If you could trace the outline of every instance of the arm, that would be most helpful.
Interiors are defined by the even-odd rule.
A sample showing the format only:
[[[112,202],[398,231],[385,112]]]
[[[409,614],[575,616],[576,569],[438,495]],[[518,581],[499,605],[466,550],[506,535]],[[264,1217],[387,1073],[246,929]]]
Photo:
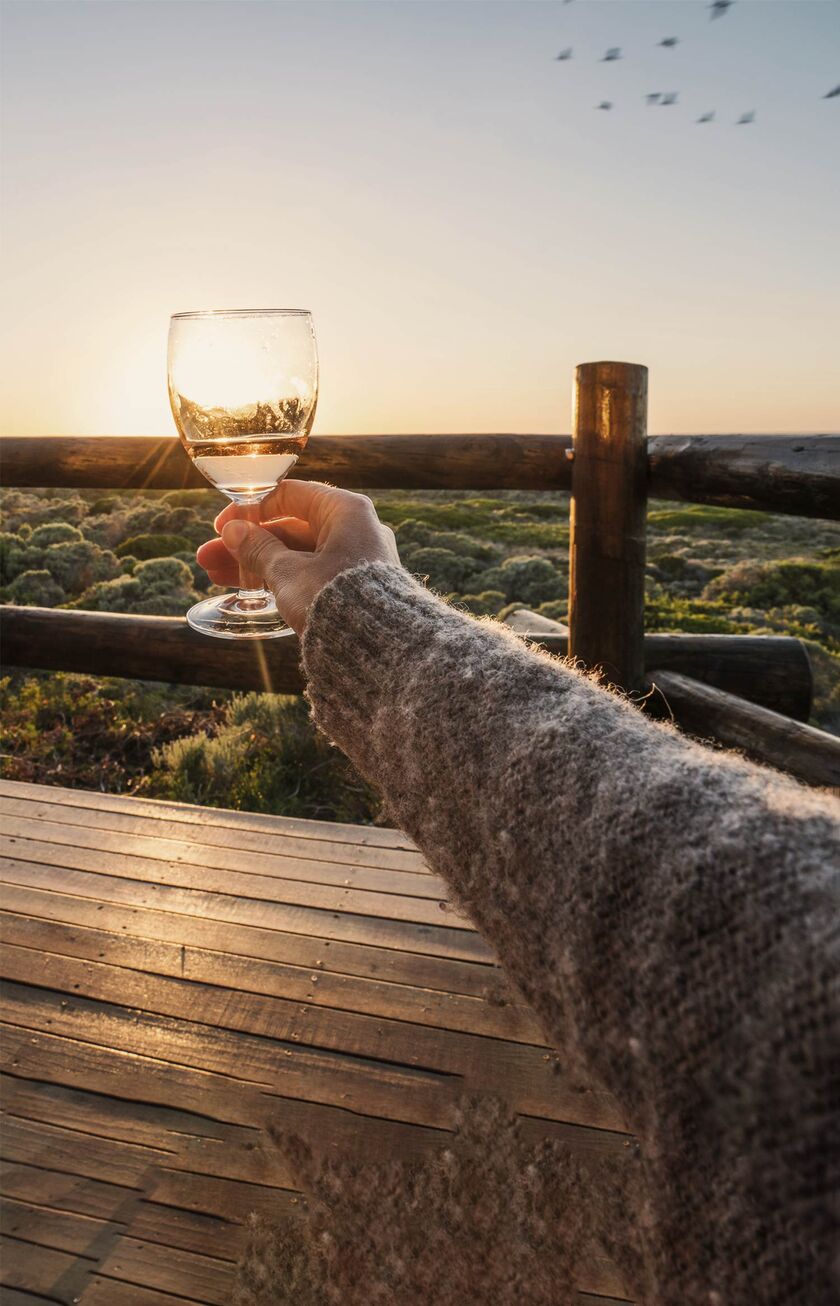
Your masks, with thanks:
[[[705,750],[659,725],[563,664],[528,649],[508,631],[458,614],[425,591],[385,555],[337,573],[308,606],[303,651],[315,719],[385,796],[393,819],[413,837],[481,929],[570,1061],[599,1078],[621,1101],[644,1139],[657,1244],[666,1248],[672,1288],[682,1246],[705,1247],[704,1282],[731,1288],[748,1237],[761,1243],[748,1257],[756,1301],[828,1301],[832,1228],[829,1201],[836,1172],[827,1133],[836,1100],[837,994],[838,820],[834,802],[734,758]],[[680,1279],[687,1300],[696,1300],[688,1279]]]

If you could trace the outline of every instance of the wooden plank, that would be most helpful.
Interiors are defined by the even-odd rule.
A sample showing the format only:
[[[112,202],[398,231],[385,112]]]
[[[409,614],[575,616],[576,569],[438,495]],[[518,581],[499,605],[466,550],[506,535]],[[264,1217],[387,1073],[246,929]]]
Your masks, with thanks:
[[[203,828],[209,824],[218,827],[274,833],[279,832],[288,837],[350,844],[365,848],[387,848],[416,853],[416,847],[408,836],[398,830],[382,827],[345,824],[178,803],[173,801],[147,798],[0,779],[0,795],[42,800],[86,811],[122,813],[153,819],[161,819]]]
[[[0,1164],[0,1186],[5,1196],[19,1201],[90,1216],[105,1221],[119,1219],[123,1213],[130,1214],[138,1202],[138,1193],[135,1189],[28,1163],[3,1160]]]
[[[454,960],[374,946],[325,940],[252,925],[238,925],[194,915],[109,903],[71,894],[5,882],[1,899],[8,911],[98,929],[111,940],[103,954],[120,947],[119,939],[147,948],[154,957],[154,941],[176,944],[185,961],[190,950],[204,948],[232,958],[238,956],[269,962],[289,971],[290,977],[302,970],[304,987],[309,993],[311,973],[319,973],[323,984],[329,975],[336,984],[358,977],[374,981],[373,992],[381,982],[388,993],[393,986],[411,987],[428,994],[430,1013],[435,1002],[450,1001],[456,1008],[459,996],[470,996],[475,1003],[486,1002],[499,1012],[513,1007],[525,1023],[525,1031],[518,1041],[535,1042],[533,1030],[542,1038],[530,1009],[512,995],[497,964]],[[0,858],[0,882],[8,865]],[[338,1000],[331,1004],[353,1009],[352,1004]]]
[[[112,1138],[118,1141],[163,1148],[174,1157],[187,1155],[192,1142],[223,1144],[229,1150],[259,1151],[262,1135],[257,1127],[220,1122],[211,1116],[182,1109],[168,1103],[144,1101],[141,1096],[127,1100],[111,1095],[107,1082],[103,1082],[94,1090],[84,1090],[58,1082],[45,1082],[4,1072],[0,1076],[4,1110],[11,1115]],[[54,1079],[60,1080],[61,1066]]]
[[[236,994],[217,986],[164,977],[155,977],[95,962],[40,952],[38,983],[46,988],[164,1016],[182,1017],[188,1012],[190,1021],[211,1027],[215,1034],[228,1030],[269,1039],[284,1050],[289,1044],[339,1054],[345,1066],[349,1058],[366,1060],[395,1069],[414,1068],[435,1074],[461,1077],[468,1091],[500,1093],[523,1112],[621,1131],[624,1118],[610,1096],[563,1074],[558,1058],[539,1048],[478,1036],[408,1024],[383,1015],[377,1017],[288,1002],[284,999],[254,994]],[[26,984],[32,976],[32,951],[7,944],[3,950],[3,972],[8,978]]]
[[[644,675],[645,540],[647,495],[647,367],[622,362],[597,362],[580,365],[576,370],[575,414],[570,531],[569,654],[589,669],[598,670],[606,680],[630,693],[642,689]]]
[[[375,1155],[384,1160],[425,1155],[429,1149],[440,1145],[443,1129],[397,1123],[336,1106],[285,1098],[256,1086],[244,1084],[220,1072],[210,1072],[64,1036],[5,1025],[0,1050],[0,1063],[12,1075],[61,1088],[68,1086],[91,1093],[106,1093],[132,1107],[140,1101],[155,1108],[158,1104],[197,1114],[201,1110],[208,1135],[215,1126],[243,1132],[251,1128],[264,1129],[270,1119],[281,1123],[285,1130],[312,1138],[325,1152],[363,1159]],[[587,1149],[618,1151],[623,1139],[606,1132],[569,1126],[569,1137]],[[173,1151],[172,1164],[179,1163]]]
[[[3,997],[3,1019],[44,1039],[44,1031],[146,1059],[145,1064],[168,1063],[179,1069],[186,1067],[227,1077],[231,1085],[261,1090],[264,1095],[323,1104],[382,1119],[440,1129],[451,1129],[455,1105],[465,1086],[463,1077],[356,1056],[197,1024],[186,1020],[127,1009],[83,998],[63,999],[58,995],[9,982]],[[615,1120],[616,1111],[606,1096],[593,1091],[576,1094],[572,1083],[564,1090],[554,1088],[553,1063],[543,1062],[544,1077],[520,1084],[521,1074],[511,1076],[515,1090],[508,1099],[512,1109],[569,1125],[570,1130],[590,1130],[595,1137],[572,1136],[618,1151],[628,1135],[597,1121]],[[6,1065],[11,1073],[24,1074],[36,1050],[31,1041],[11,1050]],[[197,1086],[191,1078],[180,1103],[197,1108],[199,1103],[185,1096]],[[160,1079],[166,1077],[158,1064]]]
[[[235,1220],[236,1214],[248,1215],[240,1207],[228,1208],[228,1218],[163,1205],[155,1201],[143,1200],[138,1205],[128,1230],[132,1236],[147,1242],[164,1243],[172,1247],[214,1256],[220,1259],[237,1261],[243,1252],[247,1237],[247,1228]],[[275,1211],[285,1194],[276,1192]]]
[[[155,974],[214,984],[240,992],[252,992],[303,1003],[378,1016],[383,1014],[405,1022],[543,1046],[545,1040],[536,1017],[527,1007],[490,1004],[483,999],[330,973],[322,968],[316,972],[317,984],[313,980],[313,971],[174,943],[161,943],[117,933],[7,912],[0,912],[0,937],[10,944]],[[24,899],[22,891],[9,889],[8,896],[15,892]]]
[[[160,1162],[174,1159],[172,1152],[164,1148],[125,1143],[14,1116],[4,1115],[1,1145],[4,1160],[61,1170],[114,1184],[141,1189],[144,1177]]]
[[[125,1226],[106,1220],[64,1210],[58,1210],[5,1197],[0,1210],[0,1228],[4,1236],[12,1236],[37,1245],[74,1253],[98,1260],[107,1245]]]
[[[94,1261],[74,1254],[37,1246],[29,1242],[7,1236],[2,1239],[2,1254],[0,1258],[0,1281],[7,1289],[16,1289],[31,1293],[37,1298],[39,1293],[50,1302],[70,1306],[82,1298]]]
[[[287,858],[223,849],[57,823],[41,819],[5,815],[3,844],[11,856],[53,865],[64,865],[125,878],[233,894],[241,897],[398,920],[440,924],[442,914],[451,928],[474,930],[474,926],[439,894],[429,894],[430,876],[419,882],[405,873],[380,872],[381,890],[357,888],[358,869],[349,866],[338,868],[334,883],[296,878],[300,865]],[[306,863],[306,870],[326,863]],[[423,896],[413,896],[411,889],[421,889]],[[240,869],[243,862],[254,870]],[[431,886],[445,892],[443,884]],[[268,865],[271,874],[260,873]],[[80,858],[81,850],[90,855]]]
[[[310,1049],[293,1040],[289,1045],[270,1038],[222,1030],[181,1019],[152,1015],[77,997],[70,1002],[44,990],[29,990],[18,984],[6,984],[2,1003],[3,1019],[30,1029],[43,1029],[164,1061],[226,1075],[232,1080],[284,1096],[350,1108],[391,1120],[445,1127],[451,1120],[460,1080],[456,1077],[330,1052]]]
[[[2,1275],[0,1272],[0,1303],[4,1306],[54,1306],[55,1298],[49,1298],[20,1289],[2,1285]],[[2,1239],[0,1239],[0,1254],[2,1251]]]
[[[840,740],[824,731],[794,721],[713,687],[674,673],[654,673],[652,682],[661,695],[668,710],[684,729],[701,739],[712,738],[730,748],[738,749],[754,760],[787,772],[809,785],[840,789]]]
[[[174,1294],[183,1293],[185,1286],[192,1297],[211,1306],[229,1306],[235,1274],[235,1268],[229,1261],[180,1249],[173,1249],[158,1243],[148,1243],[124,1234],[113,1245],[96,1269],[101,1276]]]
[[[199,825],[174,820],[164,815],[153,818],[129,811],[111,811],[53,802],[49,789],[44,788],[41,798],[0,794],[0,811],[6,816],[32,821],[52,821],[66,826],[139,836],[148,841],[171,840],[201,849],[224,848],[243,853],[257,853],[269,859],[259,865],[263,873],[311,880],[315,882],[344,884],[344,876],[369,871],[375,876],[369,884],[354,880],[361,888],[393,887],[392,891],[429,896],[441,896],[438,886],[443,882],[428,870],[419,852],[365,846],[335,841],[284,835],[283,829],[259,831],[215,825],[210,819]],[[241,856],[235,868],[248,870],[248,857]]]
[[[82,1306],[201,1306],[194,1297],[183,1295],[189,1285],[183,1285],[180,1293],[175,1296],[157,1289],[150,1289],[133,1283],[121,1282],[113,1278],[91,1274],[86,1287]]]
[[[434,928],[427,925],[252,899],[230,894],[180,888],[72,868],[74,864],[97,858],[95,853],[64,848],[60,854],[63,865],[0,857],[0,882],[49,890],[92,899],[102,904],[113,903],[164,910],[182,915],[274,929],[306,935],[311,939],[356,943],[466,961],[480,961],[492,966],[494,958],[480,936],[465,929]],[[15,847],[37,857],[39,851],[34,841],[19,841]],[[41,851],[47,857],[60,846],[43,844]]]

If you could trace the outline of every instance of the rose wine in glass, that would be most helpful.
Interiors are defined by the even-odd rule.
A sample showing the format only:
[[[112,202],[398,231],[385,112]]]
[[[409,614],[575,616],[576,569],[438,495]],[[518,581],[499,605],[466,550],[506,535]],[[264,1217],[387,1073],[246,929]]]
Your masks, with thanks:
[[[304,449],[314,420],[318,391],[318,357],[311,314],[303,309],[188,312],[174,315],[169,326],[168,383],[171,408],[182,443],[192,461],[210,483],[243,508],[243,514],[259,522],[259,504],[292,469]],[[239,592],[208,598],[188,611],[187,622],[201,633],[224,638],[268,638],[290,634],[261,578],[241,572]]]

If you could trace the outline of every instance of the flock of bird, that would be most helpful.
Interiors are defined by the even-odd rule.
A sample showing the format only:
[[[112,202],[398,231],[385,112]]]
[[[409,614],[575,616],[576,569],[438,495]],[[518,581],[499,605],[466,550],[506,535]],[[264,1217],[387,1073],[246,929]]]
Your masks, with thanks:
[[[647,106],[671,106],[678,103],[678,92],[652,92],[645,96]],[[712,21],[725,15],[736,0],[710,0],[708,6]],[[599,62],[615,62],[623,58],[621,47],[609,47]],[[748,125],[754,122],[756,115],[754,109],[741,114],[735,121],[735,125]],[[673,49],[679,44],[679,38],[675,36],[667,36],[657,43],[658,48]],[[568,47],[555,56],[556,61],[565,62],[573,58],[573,47]],[[705,112],[696,120],[697,124],[705,124],[715,121],[715,110]],[[614,106],[612,101],[604,100],[595,106],[597,110],[610,111]],[[828,92],[821,98],[828,99],[840,97],[840,84]],[[565,4],[571,0],[564,0]]]

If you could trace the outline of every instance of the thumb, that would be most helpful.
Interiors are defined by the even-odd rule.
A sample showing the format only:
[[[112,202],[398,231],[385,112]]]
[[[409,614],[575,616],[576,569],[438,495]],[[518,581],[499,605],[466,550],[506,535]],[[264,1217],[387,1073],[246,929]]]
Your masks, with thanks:
[[[240,519],[233,519],[222,528],[222,539],[226,548],[244,570],[260,575],[272,589],[282,581],[283,564],[291,551],[274,535],[253,523]]]

